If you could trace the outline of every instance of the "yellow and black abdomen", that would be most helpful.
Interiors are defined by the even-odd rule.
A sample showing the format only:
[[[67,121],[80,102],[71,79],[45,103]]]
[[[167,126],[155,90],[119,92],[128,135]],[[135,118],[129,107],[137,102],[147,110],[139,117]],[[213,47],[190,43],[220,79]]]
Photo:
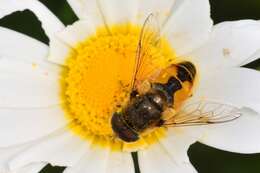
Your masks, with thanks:
[[[160,84],[160,85],[164,86],[166,92],[168,89],[168,95],[170,98],[170,94],[172,98],[171,106],[175,108],[176,109],[180,108],[182,104],[186,99],[192,95],[192,91],[194,84],[197,72],[196,68],[194,64],[188,61],[184,61],[176,64],[172,64],[161,71],[157,78],[152,82],[156,84],[156,85]]]
[[[191,83],[192,85],[196,76],[196,69],[193,63],[192,63],[188,61],[184,61],[184,62],[179,63],[176,65],[177,71],[177,75],[178,79],[182,81],[182,82],[186,82],[186,81]]]
[[[197,74],[197,72],[196,68],[194,64],[188,61],[184,61],[184,62],[179,63],[176,65],[177,71],[177,77],[182,83],[182,90],[176,92],[175,96],[175,100],[174,107],[177,109],[179,109],[182,105],[185,100],[187,100],[188,97],[192,96],[193,89]]]

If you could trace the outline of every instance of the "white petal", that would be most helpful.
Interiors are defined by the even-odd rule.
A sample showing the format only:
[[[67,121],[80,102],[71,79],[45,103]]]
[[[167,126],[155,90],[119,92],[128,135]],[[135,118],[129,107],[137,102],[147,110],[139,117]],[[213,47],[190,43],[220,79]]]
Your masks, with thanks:
[[[39,64],[47,70],[54,73],[58,73],[61,69],[55,65],[52,64],[45,60],[48,54],[48,46],[38,41],[27,36],[11,30],[6,28],[0,27],[0,58],[4,57],[8,57],[8,59],[15,58],[16,60],[23,61],[29,63]]]
[[[239,107],[247,107],[252,109],[260,113],[260,97],[259,93],[260,83],[260,72],[254,70],[243,68],[232,68],[228,69],[222,68],[224,69],[219,69],[214,71],[214,70],[209,71],[210,74],[204,75],[199,83],[199,87],[195,91],[192,99],[197,100],[204,99],[216,101],[216,102],[230,104]]]
[[[80,18],[82,18],[80,19],[84,18],[84,10],[83,5],[84,5],[83,1],[79,0],[67,0],[67,1],[72,9],[73,9],[74,13]]]
[[[201,142],[208,145],[224,150],[233,152],[244,153],[259,153],[260,151],[260,133],[259,135],[260,127],[260,114],[257,114],[248,110],[244,109],[243,111],[243,115],[238,119],[229,123],[215,125],[209,126],[207,128],[206,133],[200,141]]]
[[[49,38],[56,32],[61,30],[65,27],[64,26],[54,14],[39,1],[35,0],[9,0],[7,1],[0,1],[0,18],[1,18],[14,12],[18,11],[22,11],[28,9],[30,10],[38,17],[42,24],[42,26],[44,30]]]
[[[157,144],[152,146],[151,145],[150,149],[138,152],[138,156],[140,169],[142,173],[159,173],[157,172],[164,173],[174,172],[185,173],[196,173],[196,171],[192,166],[190,163],[184,163],[180,165],[177,164],[174,160],[170,158],[168,153],[167,152],[161,145]],[[174,148],[174,143],[173,146]]]
[[[89,148],[89,144],[88,142],[83,140],[67,131],[67,129],[64,131],[62,131],[54,135],[50,136],[47,137],[38,142],[33,146],[32,146],[15,157],[10,163],[11,170],[12,169],[16,169],[24,166],[30,163],[35,162],[46,162],[56,166],[72,166],[77,163],[84,154],[88,149]]]
[[[168,38],[172,46],[178,55],[180,56],[189,52],[200,46],[207,40],[212,28],[213,23],[210,17],[210,6],[208,0],[177,0],[172,10],[172,15],[168,20],[163,30],[163,34]]]
[[[134,22],[136,18],[138,8],[139,0],[101,0],[97,1],[100,3],[101,10],[104,15],[105,21],[108,25],[113,24],[130,22]]]
[[[32,144],[29,143],[25,144],[17,146],[12,147],[0,148],[0,171],[1,173],[4,172],[10,172],[9,166],[8,164],[11,159],[18,153],[19,153],[25,149],[31,146],[31,145]]]
[[[1,83],[0,98],[0,110],[1,126],[0,135],[4,140],[0,142],[1,147],[25,142],[46,134],[55,129],[65,125],[66,121],[64,120],[62,108],[45,108],[52,104],[56,104],[60,102],[58,84],[58,75],[60,68],[47,62],[45,58],[48,52],[48,47],[41,43],[24,35],[15,32],[8,29],[0,28],[0,37],[2,38],[0,41],[0,72]],[[35,107],[35,109],[26,109],[29,107]],[[41,109],[36,109],[36,107],[46,107]],[[35,131],[30,129],[35,128]],[[37,121],[40,123],[37,125]]]
[[[167,132],[167,136],[164,138],[160,139],[160,142],[162,145],[166,150],[173,160],[179,164],[190,163],[189,160],[187,153],[189,148],[191,144],[195,143],[201,137],[203,133],[203,130],[199,127],[179,127],[177,128],[169,128]]]
[[[95,33],[95,29],[96,29],[92,22],[89,19],[88,21],[84,20],[80,20],[70,25],[72,26],[67,26],[63,31],[57,34],[57,38],[58,36],[60,40],[64,41],[64,42],[72,47],[74,47],[80,42],[84,40],[90,35],[94,33]]]
[[[48,60],[53,63],[55,63],[59,65],[64,65],[66,61],[66,58],[70,55],[71,49],[68,45],[57,37],[57,35],[54,35],[50,41],[49,46],[50,46]]]
[[[64,43],[56,38],[55,33],[62,31],[65,27],[59,19],[47,8],[39,1],[35,0],[22,0],[24,1],[16,0],[12,0],[8,1],[1,1],[0,4],[0,18],[1,18],[7,15],[16,11],[21,11],[27,9],[31,10],[38,18],[41,22],[44,30],[47,36],[49,37],[50,41],[49,46],[50,44],[50,50],[48,59],[52,62],[59,64],[63,64],[64,62],[64,57],[67,57],[70,50],[70,48]]]
[[[260,55],[260,50],[259,48],[256,52],[244,61],[242,62],[244,63],[239,64],[242,66],[252,62],[259,59]]]
[[[106,173],[123,173],[121,172],[128,173],[133,173],[135,172],[134,168],[133,159],[132,161],[131,153],[115,152],[111,152],[108,159],[108,164]]]
[[[66,168],[64,172],[65,173],[75,173],[90,172],[101,173],[105,173],[106,171],[108,155],[109,151],[105,149],[93,148],[90,151],[85,154],[77,164],[71,167]]]
[[[240,20],[242,21],[228,22],[224,22],[214,26],[213,30],[209,39],[200,49],[196,50],[189,55],[197,61],[201,66],[202,70],[215,68],[224,67],[238,66],[243,65],[259,58],[256,53],[260,51],[260,25],[259,21],[247,20]]]
[[[65,126],[68,122],[65,118],[64,112],[61,106],[52,106],[54,107],[40,108],[28,109],[24,108],[18,109],[10,109],[0,108],[0,138],[5,140],[0,141],[0,147],[6,147],[27,142],[27,141],[31,141],[47,135],[58,129]]]
[[[33,163],[26,165],[27,166],[21,168],[21,169],[15,171],[13,172],[17,173],[38,173],[48,164],[46,163]],[[11,172],[9,173],[12,173],[13,171]]]
[[[95,26],[103,26],[104,24],[104,19],[103,21],[104,16],[102,16],[102,13],[100,8],[100,4],[98,4],[98,0],[67,0],[70,5],[74,11],[80,19],[85,19],[89,20],[89,19],[95,22]]]
[[[45,107],[61,103],[59,78],[57,72],[54,73],[40,65],[13,58],[6,57],[2,57],[0,60],[0,81],[1,85],[0,94],[0,108],[27,108]]]
[[[152,13],[156,14],[159,23],[162,24],[164,23],[172,12],[171,11],[175,2],[174,0],[165,0],[161,1],[155,0],[141,0],[139,5],[138,13],[136,17],[137,17],[137,22],[142,25],[147,17]]]
[[[17,11],[22,11],[28,9],[32,11],[38,18],[41,21],[43,29],[50,40],[50,52],[49,59],[56,63],[60,63],[55,58],[64,60],[63,56],[67,57],[70,50],[67,46],[55,37],[55,33],[64,29],[65,27],[53,13],[41,3],[39,1],[35,0],[22,0],[24,1],[16,0],[4,0],[0,2],[0,18]]]

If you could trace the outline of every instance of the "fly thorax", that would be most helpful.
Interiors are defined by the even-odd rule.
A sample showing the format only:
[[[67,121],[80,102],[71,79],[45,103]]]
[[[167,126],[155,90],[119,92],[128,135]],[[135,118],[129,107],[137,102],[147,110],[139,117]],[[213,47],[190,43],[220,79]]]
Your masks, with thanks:
[[[156,124],[160,121],[161,115],[163,111],[163,108],[165,104],[165,100],[162,96],[157,93],[147,93],[147,94],[134,98],[128,107],[125,109],[124,114],[126,120],[129,124],[129,125],[133,127],[136,131],[141,132],[147,128],[152,126]]]

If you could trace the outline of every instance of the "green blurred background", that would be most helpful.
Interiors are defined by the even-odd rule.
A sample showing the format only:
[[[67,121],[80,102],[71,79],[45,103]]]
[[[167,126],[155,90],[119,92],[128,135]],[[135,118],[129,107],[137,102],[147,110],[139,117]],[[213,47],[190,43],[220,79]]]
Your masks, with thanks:
[[[190,147],[189,151],[189,155],[192,163],[195,166],[199,173],[260,173],[260,154],[245,155],[226,152],[219,150],[197,143]],[[260,19],[260,0],[210,0],[212,11],[212,17],[215,23],[229,20],[250,19]],[[48,39],[44,33],[37,18],[30,12],[26,10],[27,11],[21,12],[17,12],[0,20],[0,26],[4,26],[23,33],[35,38],[47,44],[48,44]],[[77,20],[77,18],[65,0],[41,0],[52,12],[56,14],[63,23],[67,25],[72,23]],[[41,173],[59,173],[65,168],[59,167],[53,167],[49,165],[43,169]],[[247,67],[260,69],[260,62],[259,60],[247,65]]]

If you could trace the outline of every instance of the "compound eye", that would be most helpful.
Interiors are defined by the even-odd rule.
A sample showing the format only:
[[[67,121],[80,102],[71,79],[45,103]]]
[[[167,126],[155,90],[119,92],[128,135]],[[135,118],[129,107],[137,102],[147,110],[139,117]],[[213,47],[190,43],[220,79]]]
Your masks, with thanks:
[[[118,137],[124,141],[127,142],[134,142],[138,140],[139,139],[139,135],[130,129],[122,131],[121,130],[118,134]]]
[[[138,140],[139,139],[139,135],[127,126],[122,119],[122,115],[118,113],[115,113],[112,117],[111,122],[112,128],[116,135],[121,139],[126,142],[134,142]]]

